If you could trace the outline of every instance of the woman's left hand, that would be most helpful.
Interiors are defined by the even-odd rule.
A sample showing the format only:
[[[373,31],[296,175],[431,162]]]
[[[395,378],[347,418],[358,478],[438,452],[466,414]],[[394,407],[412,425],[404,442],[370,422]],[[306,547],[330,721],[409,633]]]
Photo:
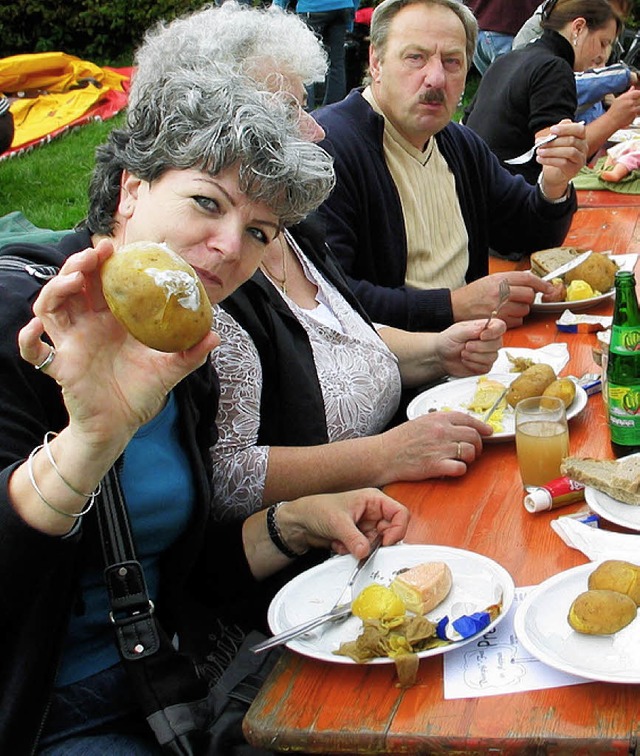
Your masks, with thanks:
[[[457,323],[439,334],[438,349],[444,372],[457,377],[487,373],[497,358],[498,352],[502,345],[502,336],[506,330],[505,322],[494,316],[486,327],[486,320],[476,320]]]

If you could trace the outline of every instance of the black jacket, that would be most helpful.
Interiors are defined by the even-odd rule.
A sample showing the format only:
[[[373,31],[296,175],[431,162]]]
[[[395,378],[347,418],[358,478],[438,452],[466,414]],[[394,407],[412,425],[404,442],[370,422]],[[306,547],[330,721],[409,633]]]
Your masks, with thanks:
[[[78,532],[65,539],[47,536],[30,528],[19,518],[8,499],[7,485],[12,470],[23,461],[49,430],[58,431],[68,423],[57,383],[20,358],[17,346],[17,332],[32,317],[31,308],[43,282],[23,270],[0,271],[0,496],[0,647],[0,754],[29,754],[35,748],[46,712],[69,614],[76,597],[75,582],[84,560],[99,551],[94,510],[84,517]],[[217,603],[238,592],[251,592],[257,586],[250,573],[241,543],[241,524],[213,525],[210,521],[210,454],[217,403],[217,384],[208,363],[176,386],[182,438],[193,465],[197,496],[193,522],[181,538],[161,560],[161,591],[156,609],[166,630],[179,632],[183,648],[199,655],[207,651],[199,645],[206,634],[202,624]],[[67,256],[92,245],[87,232],[66,236],[57,246],[16,245],[3,248],[1,255],[16,255],[59,268]]]

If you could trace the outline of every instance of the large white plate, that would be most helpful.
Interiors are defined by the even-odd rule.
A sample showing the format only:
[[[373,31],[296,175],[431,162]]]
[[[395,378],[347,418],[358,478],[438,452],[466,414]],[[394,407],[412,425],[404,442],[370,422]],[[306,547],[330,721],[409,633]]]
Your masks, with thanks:
[[[640,618],[636,618],[632,623],[617,633],[610,635],[592,636],[579,633],[573,630],[568,623],[567,618],[571,604],[578,595],[587,589],[588,576],[598,565],[592,562],[558,574],[542,583],[527,596],[516,612],[514,626],[518,639],[531,654],[553,668],[588,679],[616,683],[640,683]]]
[[[640,506],[628,504],[615,499],[603,492],[588,486],[585,489],[585,498],[587,503],[594,512],[611,522],[633,530],[640,531]],[[629,455],[629,458],[636,457],[640,456],[640,454]]]
[[[537,293],[534,301],[531,306],[531,312],[545,312],[552,313],[563,312],[567,309],[574,312],[583,311],[591,308],[613,297],[616,291],[612,288],[607,292],[603,293],[598,296],[587,299],[568,302],[541,302],[541,294]],[[634,271],[638,256],[637,254],[632,253],[630,254],[609,255],[618,265],[620,270]]]
[[[479,418],[483,417],[481,413],[469,412],[468,407],[472,400],[476,390],[478,379],[478,375],[465,378],[451,380],[426,390],[414,398],[407,407],[407,416],[410,420],[431,411],[444,410],[458,410]],[[515,439],[515,419],[513,409],[508,406],[504,411],[502,420],[504,430],[484,439],[487,442],[497,442]],[[571,419],[579,414],[586,407],[588,396],[582,387],[576,385],[576,395],[572,403],[567,409],[567,418]],[[519,373],[500,374],[489,373],[487,377],[496,380],[505,385],[509,384],[518,377]]]
[[[372,563],[359,577],[354,589],[354,596],[372,581],[388,585],[399,570],[427,561],[443,561],[449,565],[453,576],[453,585],[448,598],[426,616],[431,620],[438,619],[448,614],[455,603],[471,602],[477,611],[486,608],[502,598],[502,612],[482,633],[486,633],[501,621],[508,611],[513,601],[515,588],[512,578],[504,568],[489,558],[473,552],[444,546],[399,544],[394,546],[381,548]],[[348,555],[333,558],[298,575],[280,590],[271,602],[268,613],[269,626],[275,634],[328,611],[339,597],[355,564],[354,558]],[[356,664],[350,658],[333,654],[343,642],[355,640],[361,630],[361,620],[352,616],[345,621],[326,625],[287,643],[288,648],[315,659],[345,664]],[[465,640],[420,652],[419,658],[441,654],[465,644],[477,635]],[[393,663],[388,657],[380,657],[367,663],[378,664]]]
[[[591,298],[582,300],[555,302],[545,302],[539,301],[539,295],[536,295],[536,299],[531,305],[531,312],[541,312],[556,313],[568,310],[575,312],[583,311],[591,308],[613,297],[616,291],[613,288],[607,292]]]

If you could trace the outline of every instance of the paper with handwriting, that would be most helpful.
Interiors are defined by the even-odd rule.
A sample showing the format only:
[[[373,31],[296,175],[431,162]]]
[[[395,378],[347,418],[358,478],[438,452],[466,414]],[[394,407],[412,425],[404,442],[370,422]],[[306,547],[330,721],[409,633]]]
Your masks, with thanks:
[[[507,615],[501,623],[474,641],[444,656],[444,699],[471,698],[498,695],[572,685],[589,682],[583,678],[555,670],[529,654],[519,643],[515,633],[513,620],[518,607],[534,586],[516,588],[513,604]]]

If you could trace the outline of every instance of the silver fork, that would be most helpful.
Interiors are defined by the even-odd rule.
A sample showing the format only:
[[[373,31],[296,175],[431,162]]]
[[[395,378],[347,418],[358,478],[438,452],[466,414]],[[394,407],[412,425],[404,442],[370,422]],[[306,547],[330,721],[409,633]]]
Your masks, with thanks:
[[[558,135],[554,134],[550,134],[543,138],[533,145],[534,146],[524,153],[511,159],[504,160],[505,163],[512,165],[520,165],[529,162],[533,157],[538,148],[555,140]]]
[[[343,590],[331,609],[326,613],[288,629],[266,640],[251,647],[251,652],[258,653],[283,644],[327,622],[345,619],[351,614],[352,592],[355,581],[364,568],[372,562],[382,542],[381,534],[372,542],[369,554],[358,562],[351,574]]]
[[[507,278],[500,279],[498,294],[498,302],[496,308],[491,313],[484,325],[483,330],[485,330],[489,325],[492,319],[497,316],[498,313],[502,306],[508,301],[510,294],[510,286]]]

